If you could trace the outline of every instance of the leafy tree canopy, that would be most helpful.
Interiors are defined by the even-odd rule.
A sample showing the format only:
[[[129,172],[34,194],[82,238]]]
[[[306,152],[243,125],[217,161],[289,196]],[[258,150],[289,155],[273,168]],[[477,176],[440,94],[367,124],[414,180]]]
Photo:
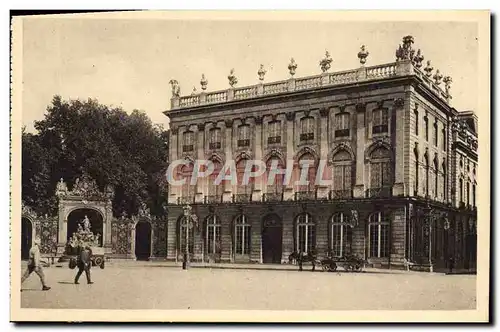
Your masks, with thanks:
[[[76,100],[64,100],[59,96],[55,96],[48,108],[43,120],[35,122],[36,134],[22,132],[22,196],[24,201],[40,213],[54,214],[57,210],[57,200],[54,195],[58,180],[62,177],[71,187],[76,179],[85,173],[95,179],[101,190],[109,184],[115,187],[115,197],[113,203],[114,214],[118,216],[124,213],[135,214],[142,201],[148,204],[153,214],[162,214],[166,191],[163,179],[167,165],[168,133],[159,125],[154,125],[144,112],[135,110],[129,115],[121,109],[102,105],[92,98],[86,101]]]

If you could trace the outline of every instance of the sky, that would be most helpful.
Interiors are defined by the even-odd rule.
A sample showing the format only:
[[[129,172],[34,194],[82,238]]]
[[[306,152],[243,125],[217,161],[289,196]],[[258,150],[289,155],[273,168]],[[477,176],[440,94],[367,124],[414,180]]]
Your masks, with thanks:
[[[56,93],[66,99],[79,99],[96,98],[102,104],[122,107],[127,112],[137,109],[145,111],[153,122],[168,126],[168,119],[162,112],[170,108],[171,89],[168,83],[172,78],[179,81],[182,95],[190,95],[194,86],[199,92],[201,75],[205,74],[208,81],[207,92],[229,88],[227,77],[231,68],[235,69],[239,87],[258,83],[257,72],[261,63],[267,70],[265,83],[289,78],[288,65],[292,56],[298,65],[296,77],[320,74],[319,62],[327,49],[333,59],[331,72],[353,69],[360,66],[357,54],[364,43],[369,53],[366,66],[392,62],[396,59],[394,54],[403,36],[410,34],[415,38],[414,48],[421,49],[426,61],[431,60],[433,67],[452,77],[452,105],[459,110],[477,110],[478,32],[476,23],[460,21],[426,22],[400,22],[311,20],[292,21],[280,20],[245,20],[129,19],[79,18],[77,14],[51,18],[34,17],[23,20],[23,69],[22,120],[28,131],[33,131],[33,122],[43,119],[45,111]]]

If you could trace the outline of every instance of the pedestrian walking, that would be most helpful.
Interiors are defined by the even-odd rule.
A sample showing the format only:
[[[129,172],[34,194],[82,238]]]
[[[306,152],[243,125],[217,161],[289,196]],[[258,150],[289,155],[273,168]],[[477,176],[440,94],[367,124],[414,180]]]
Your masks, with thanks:
[[[78,271],[75,277],[74,283],[79,284],[78,280],[83,272],[85,271],[86,278],[87,280],[87,284],[92,284],[90,271],[92,263],[91,262],[92,252],[89,246],[85,246],[80,252],[78,256],[78,258],[77,265],[79,270]]]
[[[34,271],[38,275],[42,284],[42,290],[46,291],[51,289],[46,283],[45,277],[41,263],[40,256],[40,239],[36,237],[34,244],[31,248],[29,252],[29,257],[27,269],[23,275],[21,281],[21,285]]]

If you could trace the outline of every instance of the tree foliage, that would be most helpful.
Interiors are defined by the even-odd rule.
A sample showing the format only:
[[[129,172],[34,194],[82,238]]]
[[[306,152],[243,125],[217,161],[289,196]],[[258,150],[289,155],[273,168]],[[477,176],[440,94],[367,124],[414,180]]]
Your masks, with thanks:
[[[141,202],[145,202],[154,214],[162,214],[166,191],[161,180],[167,166],[168,134],[161,126],[153,124],[144,112],[135,110],[129,115],[121,109],[102,105],[92,98],[86,101],[76,100],[63,100],[56,95],[48,107],[44,119],[35,123],[36,134],[23,132],[22,139],[22,195],[25,202],[41,213],[54,214],[58,205],[54,196],[57,183],[62,177],[70,186],[85,172],[94,179],[102,190],[108,184],[115,188],[115,197],[113,203],[114,215],[135,214]]]

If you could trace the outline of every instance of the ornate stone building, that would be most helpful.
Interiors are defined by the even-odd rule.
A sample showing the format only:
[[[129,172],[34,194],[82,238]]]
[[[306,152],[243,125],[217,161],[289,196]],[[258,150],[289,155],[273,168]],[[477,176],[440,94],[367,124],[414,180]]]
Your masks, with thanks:
[[[224,91],[206,92],[208,80],[202,75],[200,92],[181,97],[178,81],[172,80],[171,110],[164,112],[170,119],[171,131],[169,161],[184,159],[192,162],[175,170],[178,176],[190,179],[193,175],[193,161],[198,159],[213,160],[216,172],[209,178],[198,181],[196,186],[169,187],[166,258],[179,261],[185,248],[186,228],[189,228],[189,247],[195,261],[283,263],[293,251],[315,249],[321,257],[330,252],[337,256],[354,253],[376,266],[402,267],[407,263],[426,269],[444,268],[449,258],[454,257],[456,267],[475,265],[476,213],[477,118],[471,111],[461,112],[450,106],[451,78],[433,69],[429,60],[425,63],[421,51],[413,49],[414,37],[406,36],[397,50],[395,62],[374,66],[364,66],[369,54],[363,45],[358,55],[361,65],[357,69],[330,73],[332,59],[328,53],[320,63],[321,74],[303,78],[295,78],[297,63],[292,59],[288,67],[291,77],[281,82],[263,83],[266,72],[262,65],[258,72],[259,84],[236,88],[237,79],[232,69],[228,77],[230,88]],[[246,160],[262,160],[269,166],[273,162],[283,169],[291,161],[298,170],[301,161],[311,161],[310,173],[313,177],[322,159],[327,161],[326,176],[333,180],[331,185],[293,185],[267,184],[265,180],[257,179],[247,185],[233,184],[213,185],[213,180],[227,160],[234,160],[239,180]],[[199,222],[197,227],[188,227],[182,206],[191,204]]]

